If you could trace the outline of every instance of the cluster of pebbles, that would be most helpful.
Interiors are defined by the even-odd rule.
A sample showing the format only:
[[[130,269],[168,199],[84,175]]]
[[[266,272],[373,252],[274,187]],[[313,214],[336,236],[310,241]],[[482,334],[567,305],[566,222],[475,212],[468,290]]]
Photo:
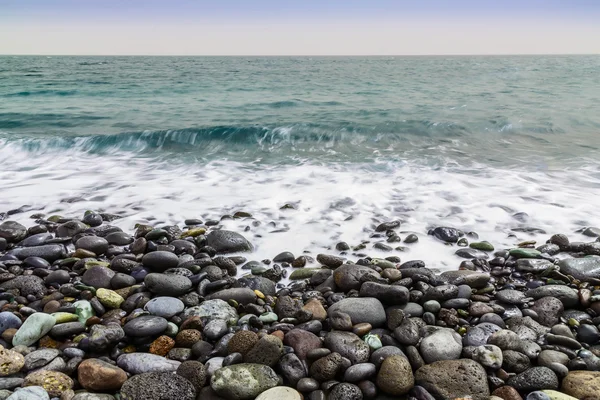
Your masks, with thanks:
[[[455,399],[459,398],[519,400],[600,399],[600,230],[591,227],[582,232],[590,242],[570,242],[566,235],[553,235],[546,243],[522,242],[509,249],[496,249],[489,243],[453,228],[437,227],[427,233],[455,248],[459,269],[438,274],[419,260],[401,261],[399,257],[371,258],[366,253],[370,247],[386,250],[385,242],[403,241],[408,246],[419,239],[415,233],[401,239],[397,220],[371,226],[371,241],[352,246],[339,242],[325,254],[296,256],[286,251],[269,260],[249,261],[239,254],[251,255],[252,244],[240,233],[220,229],[219,221],[186,220],[183,227],[138,225],[132,235],[111,224],[114,215],[88,212],[80,219],[34,215],[29,228],[11,220],[0,223],[0,400],[196,400],[266,400]],[[251,228],[253,220],[247,213],[233,215]]]

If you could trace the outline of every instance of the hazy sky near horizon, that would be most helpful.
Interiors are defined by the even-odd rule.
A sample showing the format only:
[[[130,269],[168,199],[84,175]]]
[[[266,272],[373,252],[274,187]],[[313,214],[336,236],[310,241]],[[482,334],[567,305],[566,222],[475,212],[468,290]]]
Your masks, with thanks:
[[[563,54],[600,53],[600,0],[216,0],[212,1],[198,0],[0,0],[0,54],[81,55],[418,55],[441,54]]]

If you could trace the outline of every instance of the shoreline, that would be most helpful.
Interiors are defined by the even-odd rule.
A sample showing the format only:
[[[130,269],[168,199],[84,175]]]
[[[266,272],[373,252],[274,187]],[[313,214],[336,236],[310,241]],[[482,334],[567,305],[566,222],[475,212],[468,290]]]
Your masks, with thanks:
[[[439,226],[426,234],[403,234],[400,221],[389,220],[362,232],[385,256],[371,259],[372,247],[337,242],[326,252],[294,255],[283,248],[269,260],[253,261],[250,233],[222,230],[222,221],[185,220],[185,227],[140,225],[130,234],[113,225],[118,215],[89,213],[78,218],[37,218],[30,228],[6,219],[0,223],[0,323],[3,367],[0,393],[22,387],[15,392],[41,399],[57,397],[70,400],[111,399],[83,393],[120,394],[122,399],[311,399],[419,399],[471,397],[475,399],[569,399],[552,392],[557,390],[578,398],[599,398],[600,384],[600,229],[587,228],[577,234],[590,238],[588,242],[570,242],[566,235],[538,234],[549,242],[524,241],[514,248],[500,249],[473,234]],[[395,248],[427,237],[449,245],[457,255],[457,269],[439,273]],[[251,214],[241,213],[230,217],[252,224]]]

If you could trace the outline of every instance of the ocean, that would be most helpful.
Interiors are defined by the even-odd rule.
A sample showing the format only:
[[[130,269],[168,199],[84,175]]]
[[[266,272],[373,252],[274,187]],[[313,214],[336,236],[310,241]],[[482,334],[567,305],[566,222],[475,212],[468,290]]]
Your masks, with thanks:
[[[243,232],[257,246],[252,259],[268,259],[285,250],[318,254],[344,240],[353,246],[369,240],[364,251],[373,255],[399,255],[403,260],[422,259],[432,268],[455,269],[460,262],[453,249],[426,235],[434,226],[452,226],[477,235],[499,247],[510,247],[522,240],[544,241],[553,233],[566,233],[574,241],[582,227],[600,226],[600,56],[376,57],[65,57],[1,56],[0,61],[0,211],[4,217],[33,225],[31,214],[82,216],[86,210],[113,212],[124,217],[113,223],[129,230],[137,223],[182,223],[185,218],[215,219],[240,211],[251,213],[254,219],[225,219],[223,226]],[[391,243],[403,247],[390,253],[372,249],[373,244],[386,238],[370,237],[374,225],[390,220],[401,220],[400,237],[414,231],[419,237],[418,244]]]

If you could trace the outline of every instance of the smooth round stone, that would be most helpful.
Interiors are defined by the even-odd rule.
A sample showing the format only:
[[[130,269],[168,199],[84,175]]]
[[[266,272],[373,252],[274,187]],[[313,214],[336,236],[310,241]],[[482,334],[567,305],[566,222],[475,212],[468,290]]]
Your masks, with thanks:
[[[219,339],[223,336],[228,332],[228,327],[226,321],[217,319],[209,322],[204,328],[203,332],[206,337],[211,340],[215,340]]]
[[[82,277],[82,282],[86,285],[91,286],[95,288],[107,288],[107,289],[111,287],[111,280],[116,273],[109,268],[101,266],[94,266],[85,271]]]
[[[57,271],[53,271],[44,278],[44,281],[48,284],[56,283],[60,284],[64,284],[69,282],[71,278],[68,271],[62,270],[55,270]]]
[[[267,390],[261,393],[255,400],[302,400],[303,398],[298,391],[288,387],[275,387]]]
[[[400,307],[403,310],[407,317],[420,317],[423,315],[424,311],[423,307],[420,304],[412,302],[410,302],[405,305],[406,306]]]
[[[185,306],[183,302],[177,298],[173,297],[167,297],[163,296],[154,298],[147,302],[144,308],[153,315],[165,318],[170,318],[184,310]]]
[[[134,240],[132,236],[124,232],[113,232],[109,234],[105,237],[105,238],[108,243],[112,245],[123,246],[127,245],[133,242]]]
[[[454,360],[459,358],[462,351],[462,338],[457,333],[450,329],[439,329],[422,339],[420,346],[421,355],[427,364],[442,360]]]
[[[358,382],[363,380],[368,379],[376,374],[376,366],[371,363],[360,363],[351,366],[345,371],[344,376],[344,380],[348,382]]]
[[[596,326],[587,324],[581,324],[577,331],[577,339],[579,342],[586,343],[592,345],[597,343],[600,339],[600,332]]]
[[[166,359],[165,357],[160,356],[148,353],[132,353],[120,355],[117,361],[118,366],[131,374],[140,374],[148,372],[175,372],[181,363],[178,361]]]
[[[48,314],[42,313],[34,313],[28,317],[15,334],[12,342],[13,346],[17,346],[21,345],[26,346],[31,346],[48,333],[54,326],[56,322],[54,317]]]
[[[523,292],[511,289],[504,289],[496,293],[496,299],[499,301],[504,303],[517,305],[522,304],[526,296]]]
[[[50,400],[50,397],[48,393],[43,387],[39,386],[30,386],[23,388],[18,388],[13,394],[6,398],[6,400]]]
[[[44,258],[32,256],[33,257],[28,257],[23,261],[23,265],[28,268],[35,269],[41,268],[42,269],[47,269],[51,267],[51,264],[46,260]]]
[[[423,305],[424,310],[431,313],[436,314],[440,311],[441,307],[440,303],[438,301],[434,300],[428,300],[430,301],[426,301]]]
[[[311,392],[319,389],[320,385],[318,381],[312,378],[303,378],[298,381],[297,388],[300,392]]]
[[[101,255],[105,253],[108,249],[109,244],[105,238],[94,236],[84,236],[77,240],[75,244],[76,249],[82,249],[90,251],[97,255]]]
[[[179,258],[173,253],[165,251],[156,251],[145,254],[142,259],[142,264],[147,268],[153,271],[158,272],[163,272],[171,268],[176,268],[179,263]]]
[[[14,328],[18,329],[22,324],[21,319],[11,312],[5,311],[0,313],[0,334],[2,334],[5,330],[10,328]]]
[[[161,317],[148,315],[142,315],[126,323],[123,328],[124,331],[128,336],[137,337],[156,336],[164,332],[168,324],[167,320]]]
[[[136,279],[133,277],[129,275],[122,273],[116,273],[110,281],[110,288],[113,289],[120,289],[132,286],[136,284]]]
[[[84,324],[78,321],[74,322],[70,322],[56,325],[51,329],[50,334],[53,337],[60,337],[62,338],[78,334],[84,332],[86,328]]]
[[[190,279],[184,276],[179,275],[175,275],[155,273],[149,273],[144,279],[144,283],[150,292],[160,295],[167,296],[174,296],[174,297],[182,295],[188,292],[192,288],[192,283]]]

